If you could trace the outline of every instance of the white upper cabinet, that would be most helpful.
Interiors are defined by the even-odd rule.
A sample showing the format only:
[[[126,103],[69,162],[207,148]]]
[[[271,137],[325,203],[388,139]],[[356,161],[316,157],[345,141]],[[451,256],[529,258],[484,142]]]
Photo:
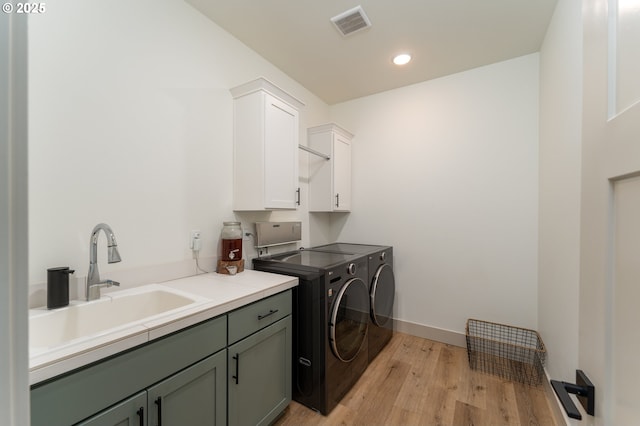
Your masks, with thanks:
[[[316,155],[309,155],[309,211],[316,212],[348,212],[351,208],[351,144],[353,135],[336,124],[331,123],[325,125],[308,128],[308,147],[320,153],[328,154],[329,160]]]
[[[304,104],[265,79],[260,78],[230,90],[234,100],[234,194],[233,209],[239,211],[250,211],[284,209],[295,209],[299,203],[298,168],[299,111]]]

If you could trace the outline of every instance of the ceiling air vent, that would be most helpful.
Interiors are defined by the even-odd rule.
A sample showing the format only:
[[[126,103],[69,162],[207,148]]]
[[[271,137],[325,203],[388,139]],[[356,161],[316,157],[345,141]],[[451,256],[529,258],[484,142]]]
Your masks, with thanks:
[[[363,29],[370,27],[371,23],[361,6],[357,6],[330,19],[344,37],[346,36]]]

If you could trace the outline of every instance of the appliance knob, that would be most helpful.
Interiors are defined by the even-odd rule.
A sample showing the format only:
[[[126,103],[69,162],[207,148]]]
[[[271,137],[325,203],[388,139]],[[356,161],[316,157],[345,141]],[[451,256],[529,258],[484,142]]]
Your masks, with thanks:
[[[380,255],[380,259],[381,261],[385,261],[386,257],[386,252],[382,252]]]
[[[356,273],[356,264],[354,263],[350,263],[347,268],[347,270],[348,274],[353,275]]]

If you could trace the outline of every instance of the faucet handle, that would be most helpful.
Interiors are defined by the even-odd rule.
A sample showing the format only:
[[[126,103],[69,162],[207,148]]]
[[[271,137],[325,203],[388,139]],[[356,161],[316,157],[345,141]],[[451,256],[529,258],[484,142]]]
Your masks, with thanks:
[[[108,279],[106,280],[101,282],[98,284],[102,284],[107,287],[116,286],[120,286],[120,284],[119,282]]]
[[[120,286],[120,282],[114,281],[110,279],[106,279],[98,282],[95,284],[93,284],[89,287],[95,288],[99,288],[115,286]]]

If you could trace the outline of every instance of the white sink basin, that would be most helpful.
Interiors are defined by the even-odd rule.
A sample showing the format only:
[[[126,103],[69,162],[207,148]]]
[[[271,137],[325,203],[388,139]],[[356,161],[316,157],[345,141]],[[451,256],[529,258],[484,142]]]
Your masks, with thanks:
[[[155,284],[151,284],[127,290],[116,291],[102,296],[99,300],[88,302],[77,302],[67,307],[56,310],[35,310],[31,312],[29,320],[29,345],[32,352],[36,352],[81,341],[113,332],[120,329],[134,326],[172,314],[201,303],[204,299],[200,297]]]

